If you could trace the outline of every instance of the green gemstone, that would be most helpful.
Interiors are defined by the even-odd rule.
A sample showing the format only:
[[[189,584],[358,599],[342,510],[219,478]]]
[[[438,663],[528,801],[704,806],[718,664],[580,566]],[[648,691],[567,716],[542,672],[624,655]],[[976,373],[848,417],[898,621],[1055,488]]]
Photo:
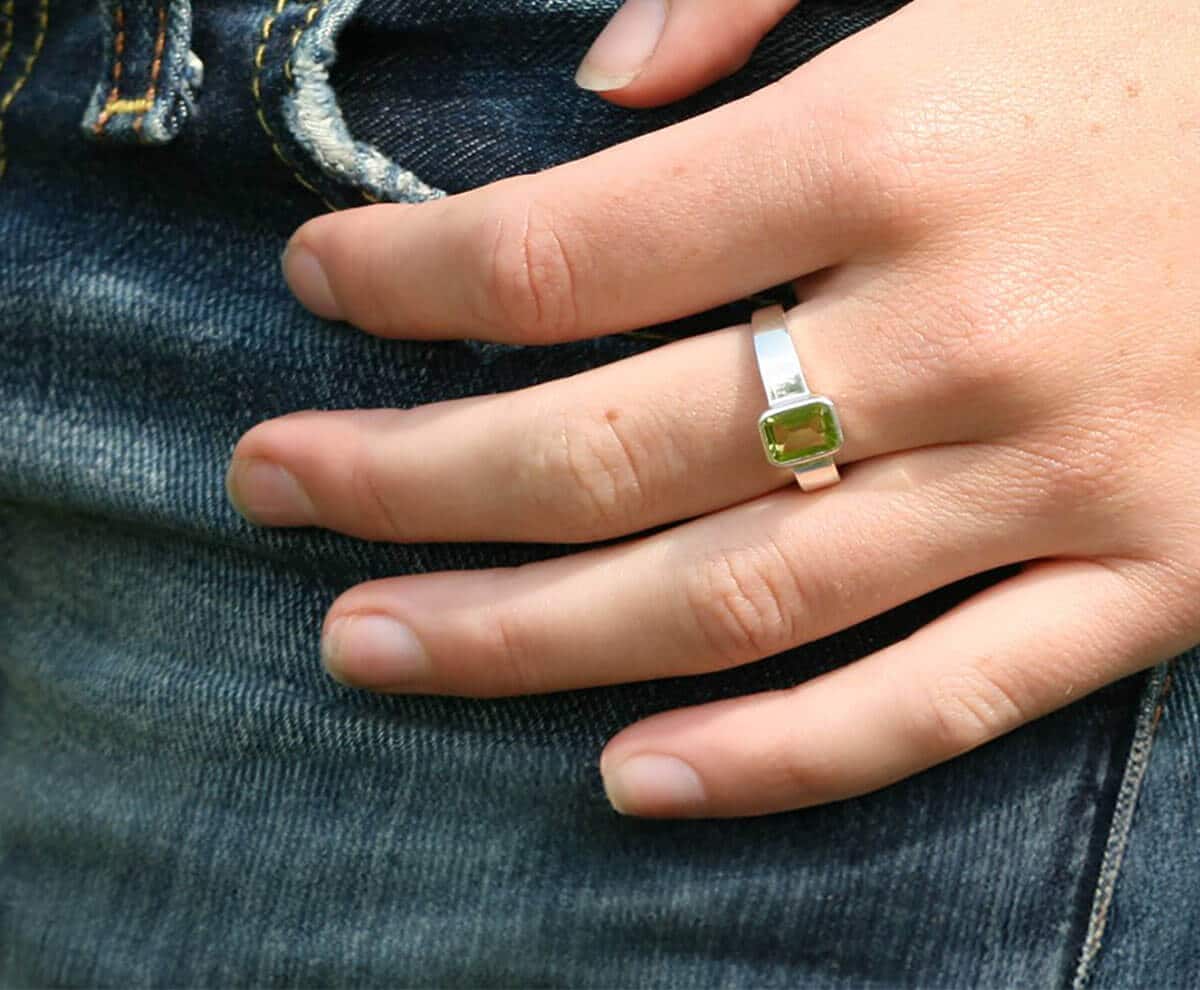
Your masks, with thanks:
[[[823,397],[812,397],[795,406],[769,411],[760,418],[760,428],[769,461],[779,466],[786,466],[808,459],[833,454],[842,446],[843,436],[836,412],[831,402]]]

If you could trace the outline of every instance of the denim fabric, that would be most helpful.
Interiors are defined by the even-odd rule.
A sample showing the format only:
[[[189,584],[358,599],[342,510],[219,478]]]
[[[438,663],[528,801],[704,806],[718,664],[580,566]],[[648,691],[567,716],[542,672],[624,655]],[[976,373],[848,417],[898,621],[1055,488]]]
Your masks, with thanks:
[[[1097,888],[1089,934],[1074,986],[1117,989],[1131,985],[1181,987],[1200,987],[1200,746],[1196,745],[1200,720],[1200,660],[1194,659],[1159,670],[1148,694],[1135,747],[1141,751],[1128,764],[1116,820]]]
[[[0,0],[0,732],[0,983],[9,986],[951,986],[1184,985],[1197,979],[1199,659],[1195,653],[1107,688],[973,753],[870,796],[812,810],[730,821],[660,822],[619,817],[605,801],[596,761],[606,738],[652,712],[795,683],[893,642],[1003,574],[967,580],[823,641],[724,673],[492,701],[415,696],[381,697],[340,687],[322,673],[316,652],[320,618],[335,596],[355,582],[391,574],[513,564],[580,550],[563,545],[367,543],[316,530],[264,531],[247,526],[226,503],[222,476],[235,441],[251,424],[295,409],[414,405],[558,378],[747,316],[748,300],[665,327],[544,348],[377,339],[309,315],[288,296],[277,267],[285,236],[314,212],[374,198],[423,199],[571,158],[751,91],[899,3],[813,0],[788,17],[740,75],[681,105],[648,113],[613,109],[570,85],[575,64],[616,4],[599,0],[220,0],[195,7],[189,31],[164,28],[158,76],[187,110],[164,132],[117,122],[95,141],[96,85],[113,71],[115,10],[133,26],[121,42],[137,100],[160,43],[150,0],[97,7],[79,0]]]

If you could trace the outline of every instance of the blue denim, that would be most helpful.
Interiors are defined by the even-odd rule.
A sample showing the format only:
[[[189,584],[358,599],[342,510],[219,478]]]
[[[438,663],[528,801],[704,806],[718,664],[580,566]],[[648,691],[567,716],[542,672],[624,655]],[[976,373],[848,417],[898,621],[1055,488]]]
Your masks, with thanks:
[[[608,0],[220,0],[190,8],[186,0],[0,0],[0,504],[0,984],[100,986],[970,987],[1200,985],[1200,655],[1196,651],[1104,689],[981,749],[872,795],[824,807],[742,820],[654,821],[619,817],[606,802],[596,760],[607,737],[654,711],[799,683],[899,639],[1009,571],[976,576],[817,643],[720,674],[497,700],[370,695],[331,682],[318,664],[318,626],[333,597],[359,581],[393,574],[516,564],[584,549],[560,544],[381,544],[315,530],[265,531],[248,526],[226,502],[222,476],[238,436],[259,421],[301,408],[403,406],[519,388],[618,360],[677,337],[746,319],[748,299],[666,326],[537,349],[467,341],[385,341],[307,314],[285,290],[277,260],[288,233],[314,213],[381,198],[420,201],[576,157],[750,92],[899,5],[898,0],[812,0],[788,17],[738,75],[677,106],[644,113],[613,108],[570,84],[575,65],[616,5]]]

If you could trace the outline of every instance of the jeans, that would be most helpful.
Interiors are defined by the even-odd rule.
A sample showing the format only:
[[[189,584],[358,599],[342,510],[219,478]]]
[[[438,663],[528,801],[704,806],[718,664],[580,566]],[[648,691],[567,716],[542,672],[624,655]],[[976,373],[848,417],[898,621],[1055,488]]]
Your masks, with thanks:
[[[307,314],[286,292],[277,261],[288,233],[315,213],[381,199],[422,201],[580,156],[748,93],[899,6],[899,0],[810,0],[787,17],[739,74],[680,104],[651,112],[616,109],[571,86],[573,69],[616,0],[212,0],[5,0],[0,9],[0,983],[9,986],[572,986],[1183,986],[1200,984],[1200,661],[1197,650],[1117,683],[976,751],[872,795],[808,810],[737,820],[657,821],[619,817],[605,799],[596,761],[608,736],[655,711],[794,684],[894,642],[1008,572],[965,580],[821,641],[724,673],[498,700],[373,695],[336,685],[318,664],[317,629],[333,597],[357,582],[393,574],[516,564],[585,549],[557,544],[380,544],[315,530],[264,531],[245,524],[226,501],[222,477],[236,439],[255,423],[296,409],[401,406],[523,388],[747,318],[753,299],[668,325],[549,347],[378,339]]]

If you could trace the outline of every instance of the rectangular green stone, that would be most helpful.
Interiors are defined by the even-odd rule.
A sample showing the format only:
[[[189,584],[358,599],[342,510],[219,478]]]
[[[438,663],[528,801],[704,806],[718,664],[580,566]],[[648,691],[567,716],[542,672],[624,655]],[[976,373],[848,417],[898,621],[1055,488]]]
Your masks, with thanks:
[[[823,397],[813,396],[793,406],[768,410],[760,417],[759,424],[768,459],[778,466],[788,466],[810,459],[833,454],[842,446],[843,436],[836,412],[831,402]]]

